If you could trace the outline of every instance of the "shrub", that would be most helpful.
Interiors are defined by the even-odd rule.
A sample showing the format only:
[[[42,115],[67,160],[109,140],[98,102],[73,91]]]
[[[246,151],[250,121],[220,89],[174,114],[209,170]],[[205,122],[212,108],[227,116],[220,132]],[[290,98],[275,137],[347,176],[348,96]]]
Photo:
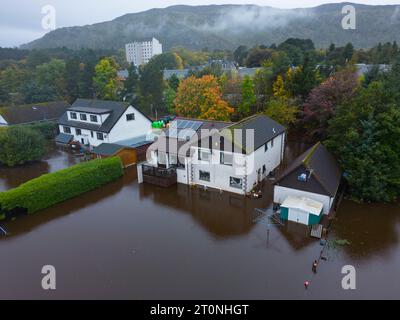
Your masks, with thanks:
[[[0,162],[11,167],[23,164],[27,162],[41,160],[46,152],[46,142],[42,134],[28,127],[16,126],[15,127],[3,128],[0,131]]]
[[[32,129],[40,133],[44,136],[45,139],[50,140],[54,139],[56,137],[57,133],[57,124],[53,122],[38,122],[33,124],[27,125],[24,126]]]
[[[66,169],[41,176],[26,183],[14,189],[0,193],[0,215],[8,215],[14,211],[22,210],[30,214],[38,211],[97,188],[110,182],[115,180],[123,175],[122,163],[120,157],[113,157],[104,159],[98,159],[76,165]]]

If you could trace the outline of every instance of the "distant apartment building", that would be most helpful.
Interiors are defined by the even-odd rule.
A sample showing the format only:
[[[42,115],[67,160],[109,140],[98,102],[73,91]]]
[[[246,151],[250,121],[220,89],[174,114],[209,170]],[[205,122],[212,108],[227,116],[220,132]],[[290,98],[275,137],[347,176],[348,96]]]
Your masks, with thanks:
[[[162,44],[154,37],[151,39],[140,42],[138,41],[126,44],[126,58],[129,63],[138,66],[143,65],[148,63],[153,56],[160,54],[162,54]]]

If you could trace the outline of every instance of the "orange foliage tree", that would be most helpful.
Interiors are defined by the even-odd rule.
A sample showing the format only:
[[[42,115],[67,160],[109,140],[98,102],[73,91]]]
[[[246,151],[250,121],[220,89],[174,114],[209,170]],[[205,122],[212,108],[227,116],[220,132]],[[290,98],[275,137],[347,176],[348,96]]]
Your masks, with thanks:
[[[230,121],[230,116],[234,110],[229,106],[227,102],[222,99],[222,92],[215,77],[210,75],[206,75],[199,79],[193,76],[186,79],[180,84],[175,101],[176,111],[179,116],[210,120]]]

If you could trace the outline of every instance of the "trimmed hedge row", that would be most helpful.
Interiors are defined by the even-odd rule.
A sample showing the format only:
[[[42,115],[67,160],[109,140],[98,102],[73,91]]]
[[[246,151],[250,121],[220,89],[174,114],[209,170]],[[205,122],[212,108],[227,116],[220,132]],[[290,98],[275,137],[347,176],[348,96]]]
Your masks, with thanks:
[[[0,221],[2,216],[7,215],[16,210],[24,210],[29,214],[33,213],[97,188],[110,182],[115,180],[123,175],[122,163],[120,157],[112,157],[104,159],[98,159],[76,165],[69,168],[41,176],[25,183],[18,187],[5,192],[0,193]]]

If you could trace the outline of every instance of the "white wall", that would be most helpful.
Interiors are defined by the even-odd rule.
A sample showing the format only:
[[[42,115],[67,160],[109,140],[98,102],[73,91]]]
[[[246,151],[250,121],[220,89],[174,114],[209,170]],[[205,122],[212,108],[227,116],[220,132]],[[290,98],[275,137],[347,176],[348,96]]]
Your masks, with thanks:
[[[322,203],[323,205],[323,213],[325,214],[329,214],[331,208],[333,203],[334,198],[327,196],[319,194],[312,193],[280,186],[275,186],[274,189],[274,203],[282,204],[284,201],[288,196],[301,197],[305,197]]]
[[[281,163],[283,159],[283,155],[285,140],[285,133],[274,139],[274,147],[271,146],[271,140],[268,144],[267,152],[264,145],[258,149],[253,153],[249,155],[235,154],[235,160],[233,166],[220,164],[220,150],[213,150],[211,165],[209,162],[202,162],[198,164],[193,164],[194,175],[194,179],[191,183],[202,185],[235,193],[243,194],[251,191],[254,185],[262,181],[269,173],[277,168]],[[243,189],[234,188],[230,186],[230,177],[243,179]],[[199,170],[210,172],[210,182],[204,181],[199,179]],[[198,148],[194,148],[193,161],[198,163]],[[263,167],[265,164],[266,170],[263,175]],[[259,179],[257,170],[260,170],[260,181]],[[245,182],[245,173],[247,176],[247,182]],[[246,168],[244,164],[246,162]]]
[[[92,146],[97,146],[103,143],[114,143],[123,140],[133,138],[147,134],[150,129],[151,131],[151,121],[133,107],[129,106],[112,129],[110,133],[103,133],[104,140],[97,139],[97,131],[86,130],[81,128],[82,134],[77,136],[75,127],[71,127],[71,133],[76,141],[82,142],[81,140],[83,137],[85,145],[88,143]],[[127,121],[126,115],[134,112],[135,116],[135,120]],[[64,125],[59,125],[60,132],[65,133],[64,129]],[[92,138],[92,131],[94,136]]]
[[[0,126],[4,126],[8,125],[8,123],[0,114]]]
[[[234,188],[230,187],[230,177],[245,179],[243,174],[237,174],[244,172],[243,167],[240,163],[244,164],[244,160],[247,156],[240,154],[235,153],[235,158],[233,166],[228,165],[220,164],[220,150],[213,150],[212,157],[210,162],[198,160],[198,148],[194,148],[193,159],[192,157],[193,165],[192,163],[193,171],[193,181],[190,183],[205,186],[218,189],[225,190],[231,192],[240,194],[244,194],[246,190]],[[210,172],[210,182],[200,180],[199,175],[199,171],[203,171]]]
[[[255,184],[258,184],[259,180],[258,174],[258,170],[260,170],[261,176],[262,181],[270,172],[275,170],[281,163],[283,159],[284,155],[285,139],[285,135],[284,133],[274,139],[273,146],[271,141],[268,142],[268,149],[269,150],[265,151],[265,145],[256,150],[253,158],[251,155],[247,157],[248,166],[248,175],[247,192],[250,192]],[[263,167],[265,164],[266,170],[263,174]]]
[[[109,135],[109,139],[110,143],[112,143],[123,140],[141,136],[147,134],[151,128],[151,121],[141,113],[133,107],[129,106],[116,124],[113,128]],[[126,115],[134,112],[135,116],[135,120],[127,121]]]

